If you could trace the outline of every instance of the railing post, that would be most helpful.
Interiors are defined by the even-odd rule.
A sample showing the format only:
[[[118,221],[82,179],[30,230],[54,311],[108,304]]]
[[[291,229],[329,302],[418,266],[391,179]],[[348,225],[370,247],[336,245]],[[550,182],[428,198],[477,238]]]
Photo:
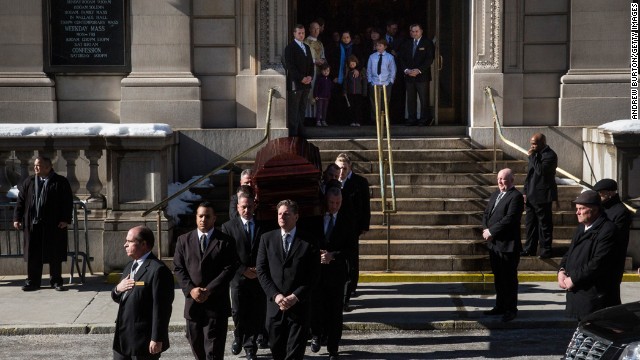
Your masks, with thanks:
[[[90,169],[89,178],[86,185],[86,189],[89,191],[90,195],[86,202],[89,204],[93,204],[92,208],[106,208],[106,202],[104,197],[101,193],[103,186],[99,178],[98,167],[99,166],[98,161],[102,156],[102,150],[85,150],[85,155],[89,160],[89,167]]]

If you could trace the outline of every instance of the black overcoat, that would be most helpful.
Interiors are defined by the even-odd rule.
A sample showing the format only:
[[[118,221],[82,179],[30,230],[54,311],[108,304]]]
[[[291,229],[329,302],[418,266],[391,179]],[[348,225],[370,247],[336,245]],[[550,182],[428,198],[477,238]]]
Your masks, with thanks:
[[[59,222],[72,223],[73,196],[69,182],[66,178],[51,171],[44,193],[43,205],[39,223],[43,228],[44,236],[42,240],[42,257],[43,263],[66,261],[67,255],[68,229],[58,229]],[[35,212],[35,177],[33,174],[18,185],[19,193],[14,214],[14,221],[22,222],[24,231],[24,259],[27,260],[30,250],[29,246],[33,228],[33,220]]]

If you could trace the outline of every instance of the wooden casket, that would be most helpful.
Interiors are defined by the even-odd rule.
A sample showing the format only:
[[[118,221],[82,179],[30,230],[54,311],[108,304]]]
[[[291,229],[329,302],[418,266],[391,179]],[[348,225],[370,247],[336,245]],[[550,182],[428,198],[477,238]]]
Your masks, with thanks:
[[[319,182],[321,177],[321,171],[322,167],[319,150],[316,146],[299,137],[277,138],[268,142],[256,155],[254,181],[258,206],[256,215],[259,220],[277,221],[277,203],[283,200],[290,199],[296,201],[299,207],[299,214],[300,218],[320,216],[322,208],[320,198]]]

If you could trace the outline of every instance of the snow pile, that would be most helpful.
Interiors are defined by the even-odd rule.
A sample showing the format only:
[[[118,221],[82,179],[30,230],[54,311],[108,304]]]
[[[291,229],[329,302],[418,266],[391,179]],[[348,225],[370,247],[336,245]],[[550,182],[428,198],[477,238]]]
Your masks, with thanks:
[[[618,120],[600,125],[598,128],[604,130],[608,131],[612,133],[623,133],[640,134],[640,121],[636,120],[631,120],[628,119],[624,120]]]
[[[46,124],[0,124],[0,137],[39,136],[101,136],[146,137],[165,137],[173,132],[169,125],[160,123],[138,124],[122,124],[100,123],[56,123]]]

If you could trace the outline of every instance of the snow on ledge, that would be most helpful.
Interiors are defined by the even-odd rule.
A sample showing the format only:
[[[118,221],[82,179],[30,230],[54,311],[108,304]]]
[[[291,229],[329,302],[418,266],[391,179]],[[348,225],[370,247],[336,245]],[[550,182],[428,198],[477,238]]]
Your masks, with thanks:
[[[598,129],[609,131],[612,133],[623,133],[640,134],[640,121],[636,120],[624,119],[626,120],[618,120],[600,125]]]
[[[165,137],[173,132],[168,124],[159,123],[131,124],[91,123],[39,123],[37,124],[0,124],[0,137],[39,136],[100,136],[143,137]]]

